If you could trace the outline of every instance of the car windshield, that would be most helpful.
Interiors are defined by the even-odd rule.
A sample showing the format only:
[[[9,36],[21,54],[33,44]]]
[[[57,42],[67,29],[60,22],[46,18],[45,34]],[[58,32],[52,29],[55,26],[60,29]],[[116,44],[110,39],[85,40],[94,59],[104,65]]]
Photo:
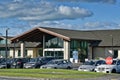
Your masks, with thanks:
[[[50,61],[46,64],[58,64],[60,62],[58,61]]]
[[[86,65],[94,65],[96,63],[92,61],[87,61],[83,64]]]
[[[112,64],[110,65],[115,65],[117,61],[118,60],[113,60]],[[107,64],[107,63],[106,62],[106,64]]]
[[[115,65],[117,61],[115,60],[113,60],[112,65]]]
[[[36,58],[32,58],[31,57],[30,62],[37,62],[39,60]]]

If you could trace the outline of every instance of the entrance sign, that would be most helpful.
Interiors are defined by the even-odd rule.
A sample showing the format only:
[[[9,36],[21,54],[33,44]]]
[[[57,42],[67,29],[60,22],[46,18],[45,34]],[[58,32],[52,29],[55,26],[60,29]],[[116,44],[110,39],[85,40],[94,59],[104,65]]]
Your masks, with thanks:
[[[72,53],[73,57],[73,62],[78,63],[78,51],[74,50]]]
[[[111,57],[107,57],[106,60],[106,64],[110,64],[108,65],[112,64],[113,60],[113,58]]]

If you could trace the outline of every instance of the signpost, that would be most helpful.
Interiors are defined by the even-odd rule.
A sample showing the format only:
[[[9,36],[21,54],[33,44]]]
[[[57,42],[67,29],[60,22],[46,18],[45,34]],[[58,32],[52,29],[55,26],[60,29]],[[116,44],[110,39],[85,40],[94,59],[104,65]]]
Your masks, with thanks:
[[[111,57],[107,57],[106,60],[106,64],[111,65],[113,61],[113,58]]]

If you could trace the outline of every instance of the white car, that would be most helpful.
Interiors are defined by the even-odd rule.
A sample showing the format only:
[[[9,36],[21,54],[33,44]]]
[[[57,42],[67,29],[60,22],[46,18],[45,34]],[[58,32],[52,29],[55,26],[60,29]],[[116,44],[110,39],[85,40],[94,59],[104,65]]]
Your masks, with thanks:
[[[95,72],[99,72],[108,73],[116,73],[120,72],[120,60],[118,59],[113,59],[113,61],[111,65],[109,64],[100,65],[95,68]]]
[[[49,62],[45,65],[43,65],[39,68],[44,69],[71,69],[72,67],[72,63],[70,61],[62,59],[55,59],[57,60],[53,60]]]
[[[78,71],[94,71],[95,67],[102,64],[105,64],[105,60],[91,60],[87,61],[82,65],[79,66]]]

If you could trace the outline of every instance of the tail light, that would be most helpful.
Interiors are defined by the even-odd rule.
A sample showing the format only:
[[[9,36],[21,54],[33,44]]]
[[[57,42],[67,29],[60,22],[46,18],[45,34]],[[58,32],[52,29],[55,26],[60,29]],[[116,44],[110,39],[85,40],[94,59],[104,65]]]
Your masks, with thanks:
[[[17,64],[21,64],[21,62],[17,62]]]

